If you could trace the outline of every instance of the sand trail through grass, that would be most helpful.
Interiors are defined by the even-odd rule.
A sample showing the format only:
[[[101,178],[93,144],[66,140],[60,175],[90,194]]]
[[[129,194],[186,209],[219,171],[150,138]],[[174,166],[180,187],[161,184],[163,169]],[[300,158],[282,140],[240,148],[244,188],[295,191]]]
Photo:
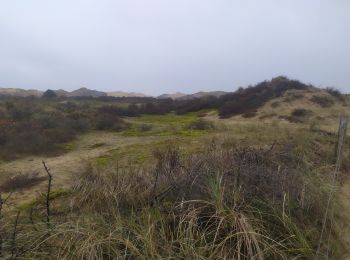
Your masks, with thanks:
[[[92,132],[81,136],[68,147],[75,147],[64,154],[55,157],[35,156],[30,156],[20,159],[0,164],[0,177],[22,173],[39,173],[40,176],[46,176],[42,163],[43,159],[50,169],[53,176],[53,189],[66,188],[71,184],[71,177],[81,171],[86,164],[82,162],[97,158],[106,154],[110,151],[117,148],[124,147],[140,143],[145,144],[155,141],[155,138],[159,140],[159,137],[126,137],[114,132]],[[33,196],[46,190],[46,181],[42,182],[42,183],[24,191],[17,192],[12,196],[17,200],[23,202],[33,198]]]

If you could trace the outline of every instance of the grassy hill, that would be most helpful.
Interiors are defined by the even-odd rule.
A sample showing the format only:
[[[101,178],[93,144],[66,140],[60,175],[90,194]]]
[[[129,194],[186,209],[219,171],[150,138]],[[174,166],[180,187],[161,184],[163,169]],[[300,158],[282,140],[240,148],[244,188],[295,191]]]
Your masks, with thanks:
[[[287,121],[293,123],[312,123],[321,126],[326,126],[335,123],[339,117],[340,114],[344,114],[349,115],[350,100],[348,96],[344,95],[340,96],[335,96],[328,90],[313,88],[312,89],[302,90],[296,90],[294,89],[286,91],[283,95],[269,100],[264,104],[252,112],[249,112],[238,115],[242,118],[254,118],[264,122],[271,122],[275,120],[282,121]]]
[[[61,153],[48,154],[29,151],[0,164],[0,187],[2,198],[11,195],[2,208],[2,256],[15,258],[110,259],[293,259],[315,259],[327,201],[332,185],[338,116],[349,113],[349,97],[330,89],[320,89],[281,77],[227,95],[184,101],[163,102],[155,99],[106,99],[1,100],[0,105],[0,118],[9,130],[7,138],[0,145],[18,151],[6,142],[14,130],[22,133],[25,125],[29,133],[41,130],[39,137],[61,147]],[[347,192],[339,194],[332,202],[319,257],[326,257],[327,253],[336,260],[346,256],[350,247],[346,244],[348,201]],[[350,169],[350,158],[347,144],[336,188],[340,189]],[[53,177],[51,191],[47,198],[47,174],[41,163],[42,158],[46,161]],[[63,141],[48,138],[68,131],[74,134]],[[49,115],[67,126],[63,128],[42,119]],[[28,138],[18,139],[20,143],[42,141]],[[81,130],[75,126],[85,122],[85,127]],[[99,118],[108,119],[101,122]]]

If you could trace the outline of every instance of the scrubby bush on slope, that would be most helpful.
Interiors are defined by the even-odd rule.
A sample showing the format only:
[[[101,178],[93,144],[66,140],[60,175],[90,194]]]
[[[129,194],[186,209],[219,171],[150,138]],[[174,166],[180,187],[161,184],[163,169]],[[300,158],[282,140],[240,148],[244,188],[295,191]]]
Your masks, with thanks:
[[[87,104],[81,106],[70,102],[62,103],[57,103],[51,100],[49,101],[37,99],[36,100],[20,99],[14,99],[3,103],[0,115],[0,158],[7,159],[12,159],[22,155],[31,154],[50,154],[60,152],[62,149],[59,144],[72,141],[77,135],[91,129],[106,130],[104,129],[120,130],[124,125],[123,121],[118,115],[114,115],[91,107]]]
[[[229,94],[222,97],[224,103],[219,109],[219,113],[221,117],[227,117],[242,114],[254,112],[268,101],[274,98],[282,96],[286,91],[291,89],[304,90],[310,87],[298,81],[294,80],[290,80],[284,77],[273,78],[271,81],[265,81],[254,86],[234,92],[233,94]]]

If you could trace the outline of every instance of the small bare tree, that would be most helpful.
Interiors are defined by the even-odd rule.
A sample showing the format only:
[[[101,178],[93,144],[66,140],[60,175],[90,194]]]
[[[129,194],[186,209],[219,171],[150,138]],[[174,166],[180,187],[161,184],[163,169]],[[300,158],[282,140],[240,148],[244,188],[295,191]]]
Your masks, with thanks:
[[[50,224],[50,197],[52,181],[52,176],[49,169],[46,164],[44,160],[43,159],[42,163],[46,172],[48,176],[48,185],[46,197],[46,219],[47,225],[49,228]]]

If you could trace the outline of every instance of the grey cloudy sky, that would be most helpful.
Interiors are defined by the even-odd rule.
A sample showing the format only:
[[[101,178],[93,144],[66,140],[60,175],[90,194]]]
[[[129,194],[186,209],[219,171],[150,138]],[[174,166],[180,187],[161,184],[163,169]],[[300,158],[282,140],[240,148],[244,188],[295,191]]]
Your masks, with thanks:
[[[82,86],[105,91],[118,90],[143,92],[149,94],[180,91],[188,93],[203,90],[231,90],[280,75],[284,75],[317,85],[336,87],[350,93],[350,1],[344,0],[152,0],[0,0],[0,87],[12,87],[45,89],[50,88],[72,90]]]

